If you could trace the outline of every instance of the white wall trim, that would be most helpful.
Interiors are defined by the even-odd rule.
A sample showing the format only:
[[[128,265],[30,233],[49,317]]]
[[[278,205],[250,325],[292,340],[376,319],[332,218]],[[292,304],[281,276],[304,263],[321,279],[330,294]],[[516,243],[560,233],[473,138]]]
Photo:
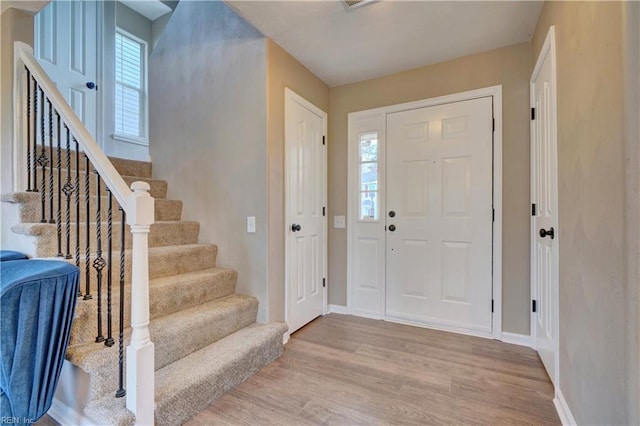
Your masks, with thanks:
[[[502,213],[503,170],[502,155],[503,147],[502,116],[502,84],[489,87],[428,99],[371,109],[348,114],[348,135],[351,136],[352,129],[356,121],[377,116],[383,116],[386,123],[386,114],[415,109],[491,96],[493,100],[493,115],[495,119],[495,131],[493,135],[493,204],[495,211],[495,220],[493,228],[493,291],[494,309],[490,337],[501,341],[502,335]],[[347,234],[347,312],[355,315],[380,318],[384,317],[384,310],[378,313],[368,312],[364,315],[354,309],[352,291],[354,286],[353,269],[349,259],[353,259],[353,237],[354,227],[352,226],[355,204],[352,200],[354,196],[352,162],[350,161],[353,154],[349,154],[348,172],[349,178],[347,215],[348,219]],[[347,144],[351,147],[352,143],[350,139]]]
[[[63,425],[94,425],[83,413],[79,413],[58,400],[54,398],[51,406],[47,413],[51,417],[57,422]]]
[[[287,332],[283,334],[283,345],[285,345],[289,342],[290,338],[290,334],[287,330]]]
[[[560,389],[556,387],[556,395],[553,402],[562,424],[565,426],[571,426],[578,425]]]
[[[334,305],[330,304],[329,306],[328,304],[328,313],[333,313],[345,315],[348,314],[347,309],[347,307],[342,305]]]
[[[512,344],[528,347],[532,347],[532,337],[529,335],[519,334],[515,333],[503,332],[502,335],[502,342]]]

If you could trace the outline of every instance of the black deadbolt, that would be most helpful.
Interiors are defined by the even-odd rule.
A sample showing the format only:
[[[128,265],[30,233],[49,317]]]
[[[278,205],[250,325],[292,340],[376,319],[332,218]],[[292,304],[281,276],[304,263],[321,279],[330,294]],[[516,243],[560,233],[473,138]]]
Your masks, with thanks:
[[[390,212],[389,210],[389,217],[393,217],[391,218],[395,217],[396,214],[395,211],[391,210]]]

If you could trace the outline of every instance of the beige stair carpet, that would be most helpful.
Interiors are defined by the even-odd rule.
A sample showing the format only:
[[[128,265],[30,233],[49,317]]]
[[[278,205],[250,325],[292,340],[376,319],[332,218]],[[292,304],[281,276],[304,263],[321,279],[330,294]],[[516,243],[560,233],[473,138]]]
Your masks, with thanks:
[[[155,349],[156,389],[156,423],[160,425],[176,425],[184,422],[282,354],[282,337],[288,327],[284,324],[256,324],[258,302],[256,298],[235,293],[237,272],[216,265],[218,246],[198,243],[199,223],[182,220],[182,201],[166,199],[168,182],[152,178],[151,163],[117,159],[110,159],[128,184],[138,180],[149,182],[155,202],[155,222],[149,233],[150,317],[150,333]],[[78,300],[67,359],[89,374],[88,403],[84,415],[97,424],[134,424],[135,418],[125,407],[125,398],[114,398],[118,385],[118,345],[109,348],[94,342],[97,326],[96,272],[89,262],[92,300]],[[41,210],[40,193],[21,192],[1,195],[0,201],[19,205],[20,222],[12,226],[15,235],[32,238],[37,257],[51,257],[57,254],[57,225],[40,222]],[[125,259],[125,326],[130,323],[131,265],[131,235],[126,225]],[[76,228],[80,230],[81,252],[84,256],[84,237],[87,226],[82,192],[79,227],[75,224],[76,212],[72,207],[70,233],[71,239],[70,254],[74,256]],[[108,199],[103,184],[100,193],[103,239],[107,232]],[[90,263],[95,259],[97,225],[92,212],[89,228],[92,242]],[[106,312],[107,308],[106,285],[104,281],[101,301],[103,335],[107,328]],[[119,235],[122,224],[115,200],[112,206],[114,235]],[[97,186],[92,175],[90,181],[91,203],[95,211]],[[62,179],[75,182],[76,170],[60,170]],[[117,279],[113,285],[112,306],[118,306],[120,299]],[[118,238],[113,240],[114,259],[119,259],[120,242]],[[84,162],[80,161],[80,185],[84,192]],[[80,263],[81,275],[84,282],[87,264],[83,258]],[[112,272],[114,277],[119,276],[119,263],[114,261]],[[114,337],[117,341],[117,321],[113,321]],[[131,330],[126,328],[125,343],[129,341]],[[62,151],[62,165],[66,164],[66,152]],[[101,247],[106,258],[106,239]],[[50,215],[47,202],[45,212],[47,219]],[[62,226],[63,236],[67,227]]]

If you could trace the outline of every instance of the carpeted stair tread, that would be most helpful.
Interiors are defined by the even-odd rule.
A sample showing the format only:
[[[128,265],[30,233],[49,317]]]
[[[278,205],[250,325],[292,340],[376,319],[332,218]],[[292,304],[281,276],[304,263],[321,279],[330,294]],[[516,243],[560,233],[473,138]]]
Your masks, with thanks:
[[[257,315],[257,299],[248,296],[235,294],[171,314],[151,321],[149,330],[155,349],[155,369],[157,370],[245,327],[254,323]],[[66,357],[68,361],[89,373],[89,400],[97,399],[117,389],[117,379],[118,351],[117,344],[111,347],[106,347],[101,343],[88,342],[69,346]],[[124,333],[125,347],[130,343],[131,329],[127,328]]]
[[[145,161],[125,159],[116,157],[108,157],[108,158],[114,167],[121,175],[147,177],[152,177],[152,163]],[[61,168],[66,168],[67,163],[66,159],[67,149],[61,149],[61,153],[60,162]],[[70,150],[71,170],[75,170],[75,150]],[[84,171],[85,169],[85,162],[84,155],[80,154],[79,170]],[[54,147],[53,156],[53,164],[57,166],[57,151]],[[42,146],[38,144],[37,149],[38,155],[42,150]],[[48,145],[45,153],[49,154]]]
[[[90,402],[84,410],[84,416],[97,425],[130,426],[135,424],[135,415],[126,408],[126,397],[115,398],[113,394],[109,394],[101,398]]]
[[[199,222],[191,221],[159,221],[151,225],[149,236],[149,247],[156,247],[197,243],[199,230]],[[35,244],[35,257],[52,257],[57,255],[57,225],[46,223],[20,223],[10,227],[14,233],[32,236],[39,236]],[[112,247],[114,251],[120,249],[120,232],[121,222],[116,221],[112,223]],[[76,223],[72,223],[70,227],[70,253],[74,254],[75,248]],[[102,221],[102,250],[106,250],[108,230],[105,216]],[[131,248],[132,238],[129,225],[126,225],[125,236],[125,247]],[[81,250],[84,250],[84,241],[86,229],[86,223],[80,223]],[[90,231],[92,236],[96,235],[97,223],[92,221]],[[64,240],[67,225],[62,225],[61,232]],[[63,242],[62,250],[66,250],[66,243]]]
[[[159,247],[152,247],[148,248],[149,279],[161,278],[179,274],[210,269],[216,267],[217,246],[212,244],[185,244]],[[125,252],[125,281],[128,285],[131,281],[131,272],[132,264],[131,257],[132,251],[128,248]],[[96,271],[91,265],[95,259],[96,255],[92,253],[89,260],[92,292],[95,292],[96,280]],[[85,281],[86,262],[82,257],[80,262],[81,280],[81,289],[85,288]],[[112,267],[112,273],[114,277],[119,277],[119,261],[114,261]],[[114,260],[119,259],[120,252],[116,251],[111,253]],[[107,254],[103,247],[102,258],[107,259]],[[103,269],[103,277],[106,276],[107,271]],[[74,263],[73,258],[67,261]]]
[[[25,223],[39,223],[41,218],[41,198],[39,193],[29,192],[13,192],[0,195],[0,201],[11,203],[20,204],[20,222]],[[183,203],[179,200],[170,200],[163,198],[155,198],[154,214],[156,221],[176,221],[181,219]],[[103,218],[107,218],[108,206],[108,201],[107,196],[101,196],[101,214]],[[86,220],[86,214],[84,200],[84,196],[81,196],[80,201],[81,206],[80,213],[81,222]],[[113,205],[113,213],[115,219],[120,217],[117,201],[114,198]],[[76,216],[74,198],[72,198],[71,211],[71,222],[75,222]],[[66,209],[66,205],[63,201],[62,214],[62,220],[64,220]],[[46,217],[49,218],[48,202],[45,207]],[[95,216],[95,205],[91,210],[91,215]],[[91,202],[95,204],[95,197],[92,197]],[[54,211],[54,217],[58,213]]]
[[[155,198],[166,198],[168,183],[164,180],[147,177],[131,176],[123,175],[121,177],[130,189],[132,182],[141,181],[148,183],[150,187],[149,194]],[[91,172],[89,178],[89,194],[96,194],[97,190],[97,181],[95,173]],[[79,175],[81,196],[85,194],[85,185],[86,173],[82,170]],[[58,171],[54,167],[53,172],[53,186],[56,194],[58,190]],[[61,188],[66,183],[68,171],[65,169],[60,169],[61,181]],[[47,170],[45,192],[48,195],[50,189],[49,182],[49,173]],[[107,186],[105,182],[101,180],[101,194],[106,195]],[[72,171],[69,177],[71,184],[75,184],[75,171]],[[41,174],[38,181],[37,189],[41,191]]]
[[[231,269],[223,268],[212,268],[204,270],[196,271],[150,280],[150,309],[152,318],[159,317],[162,312],[166,315],[204,303],[234,294],[237,277],[237,272]]]
[[[161,425],[175,425],[183,423],[215,401],[228,391],[254,374],[266,365],[279,357],[282,353],[282,337],[288,327],[281,323],[262,324],[244,328],[177,361],[157,371],[155,379],[156,383],[156,424]]]
[[[209,302],[159,318],[151,322],[149,329],[155,345],[155,368],[159,369],[232,333],[255,322],[257,314],[258,302],[256,298],[248,296],[236,294]]]
[[[186,273],[150,280],[150,316],[151,320],[227,296],[232,295],[235,290],[237,274],[234,270],[223,268],[212,268],[205,270]],[[78,300],[72,330],[71,345],[93,341],[96,335],[97,313],[97,297],[91,300]],[[130,302],[131,286],[127,284],[125,289],[124,324],[130,324]],[[103,311],[103,330],[107,329],[107,301],[103,294],[102,303]],[[119,293],[116,289],[113,294],[112,306],[119,306]]]

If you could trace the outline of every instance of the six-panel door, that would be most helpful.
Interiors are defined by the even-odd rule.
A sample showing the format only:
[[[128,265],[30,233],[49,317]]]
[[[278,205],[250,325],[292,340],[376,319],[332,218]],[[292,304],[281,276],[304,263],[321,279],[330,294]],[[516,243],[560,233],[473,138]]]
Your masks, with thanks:
[[[443,325],[491,333],[492,270],[492,97],[476,99],[394,113],[387,116],[387,187],[386,218],[386,316],[435,325]],[[391,210],[396,214],[390,218]]]

